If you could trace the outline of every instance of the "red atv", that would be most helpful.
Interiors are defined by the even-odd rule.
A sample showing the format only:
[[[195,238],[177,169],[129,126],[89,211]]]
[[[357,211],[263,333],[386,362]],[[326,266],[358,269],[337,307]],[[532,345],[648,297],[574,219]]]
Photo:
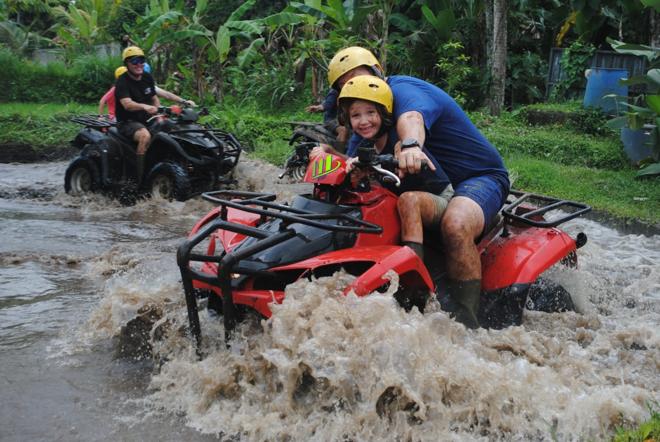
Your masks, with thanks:
[[[441,240],[425,246],[425,263],[409,248],[399,245],[400,223],[397,211],[397,196],[373,178],[396,183],[399,179],[390,169],[396,168],[396,160],[390,155],[375,155],[373,148],[359,148],[359,166],[369,171],[369,178],[352,187],[343,159],[332,155],[314,158],[303,180],[314,184],[313,194],[296,196],[291,205],[276,204],[274,194],[234,191],[205,192],[204,199],[219,204],[194,226],[188,238],[178,249],[177,260],[182,276],[191,331],[199,345],[201,336],[197,298],[208,297],[208,307],[223,315],[227,339],[245,312],[254,311],[266,318],[271,316],[270,303],[284,301],[286,285],[303,278],[328,276],[341,269],[357,277],[343,290],[361,296],[387,288],[390,282],[385,273],[392,270],[399,275],[399,286],[395,298],[407,309],[417,306],[422,312],[429,299],[436,297],[444,310],[451,311],[455,309],[444,291],[445,270]],[[570,295],[559,286],[538,278],[543,272],[558,262],[571,266],[577,265],[576,249],[586,244],[586,235],[581,233],[574,239],[555,226],[590,211],[590,207],[579,203],[513,191],[499,217],[478,241],[482,262],[482,295],[479,316],[481,326],[497,328],[520,324],[524,307],[546,311],[564,311],[574,309]],[[547,212],[561,208],[561,214],[546,220]],[[194,252],[195,247],[203,242],[208,246],[204,253]]]

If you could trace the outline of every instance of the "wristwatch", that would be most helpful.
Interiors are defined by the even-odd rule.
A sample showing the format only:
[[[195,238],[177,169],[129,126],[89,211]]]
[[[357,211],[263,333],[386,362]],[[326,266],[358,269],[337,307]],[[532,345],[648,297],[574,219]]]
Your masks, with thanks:
[[[407,138],[402,141],[401,148],[401,150],[405,150],[404,149],[416,147],[421,148],[420,144],[419,143],[416,139],[412,138]]]

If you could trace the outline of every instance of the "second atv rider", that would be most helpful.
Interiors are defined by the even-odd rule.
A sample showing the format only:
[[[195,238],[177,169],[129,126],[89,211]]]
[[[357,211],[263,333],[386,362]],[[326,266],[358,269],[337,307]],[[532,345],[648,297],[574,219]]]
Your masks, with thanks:
[[[122,59],[127,69],[126,73],[121,75],[116,81],[115,88],[117,127],[119,132],[124,136],[137,142],[136,169],[136,175],[139,186],[144,172],[144,158],[152,137],[146,126],[147,120],[153,115],[157,113],[160,102],[156,92],[156,87],[153,77],[144,71],[145,59],[144,52],[139,47],[129,46],[122,52]]]

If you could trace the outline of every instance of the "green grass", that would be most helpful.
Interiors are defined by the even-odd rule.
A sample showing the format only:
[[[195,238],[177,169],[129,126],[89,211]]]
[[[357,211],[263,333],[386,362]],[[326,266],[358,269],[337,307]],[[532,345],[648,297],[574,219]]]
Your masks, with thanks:
[[[651,415],[649,419],[635,428],[631,429],[619,428],[616,433],[613,439],[613,442],[633,442],[656,441],[660,440],[660,412],[656,411],[651,411]]]
[[[0,103],[0,116],[4,117],[13,115],[45,117],[66,114],[66,115],[85,114],[97,114],[99,105],[72,103],[63,104],[51,103]]]
[[[628,167],[620,138],[612,136],[601,136],[586,134],[565,125],[537,126],[531,126],[525,123],[519,118],[511,114],[506,114],[496,119],[482,114],[476,113],[470,115],[488,140],[495,145],[503,155],[523,153],[540,158],[544,158],[560,164],[620,170]]]
[[[607,212],[618,218],[634,218],[650,223],[660,223],[660,187],[658,178],[647,180],[635,179],[635,170],[621,170],[617,171],[556,164],[553,160],[535,158],[526,154],[509,153],[504,155],[504,159],[514,181],[513,187],[517,189],[587,203],[597,210]]]
[[[534,110],[556,112],[562,112],[569,113],[578,111],[582,109],[582,102],[580,101],[574,100],[565,102],[557,103],[550,102],[546,103],[538,103],[524,106],[525,108]]]
[[[638,219],[644,222],[660,225],[660,178],[635,179],[636,171],[627,164],[619,140],[610,136],[597,136],[585,134],[569,127],[557,126],[530,127],[514,114],[505,114],[498,119],[479,113],[474,113],[470,116],[501,152],[514,180],[515,189],[583,202],[598,210],[623,219]],[[264,109],[253,103],[238,103],[228,99],[223,105],[210,108],[210,115],[203,119],[214,126],[232,132],[252,155],[281,166],[293,148],[287,144],[292,132],[290,121],[321,121],[322,115],[305,113],[303,105],[275,111]],[[68,121],[71,115],[96,112],[94,105],[81,105],[0,103],[0,144],[21,142],[37,147],[67,146],[81,126]]]
[[[83,105],[74,103],[64,104],[47,103],[43,104],[25,103],[0,103],[0,144],[19,143],[30,146],[36,150],[55,147],[66,147],[73,138],[81,126],[69,120],[74,115],[98,113],[97,105]]]

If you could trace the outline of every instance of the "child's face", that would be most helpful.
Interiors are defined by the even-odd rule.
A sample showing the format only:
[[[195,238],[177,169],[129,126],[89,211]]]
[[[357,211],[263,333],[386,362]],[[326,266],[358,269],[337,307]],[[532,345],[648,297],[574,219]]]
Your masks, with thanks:
[[[356,100],[349,106],[348,113],[352,130],[363,138],[370,139],[374,138],[378,132],[382,124],[381,117],[375,105],[369,101]]]

